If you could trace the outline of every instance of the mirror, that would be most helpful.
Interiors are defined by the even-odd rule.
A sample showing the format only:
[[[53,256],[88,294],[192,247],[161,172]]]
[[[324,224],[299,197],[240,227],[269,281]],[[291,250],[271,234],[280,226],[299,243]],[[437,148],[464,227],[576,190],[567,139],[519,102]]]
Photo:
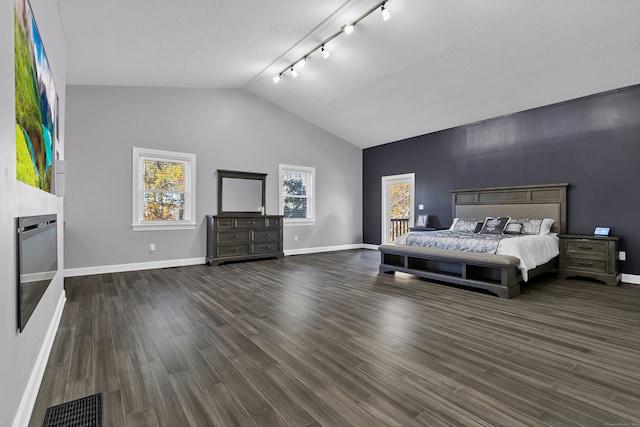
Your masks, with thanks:
[[[265,211],[265,187],[267,174],[224,170],[218,170],[218,215],[262,215]]]

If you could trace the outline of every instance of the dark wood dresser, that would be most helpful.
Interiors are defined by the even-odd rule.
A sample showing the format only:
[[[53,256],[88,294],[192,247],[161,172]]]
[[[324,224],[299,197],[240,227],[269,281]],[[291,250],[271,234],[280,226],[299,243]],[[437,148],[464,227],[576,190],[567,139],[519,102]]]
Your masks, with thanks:
[[[283,217],[278,215],[246,216],[223,216],[207,215],[206,262],[210,265],[218,265],[225,262],[247,260],[272,257],[283,258]]]
[[[560,251],[558,277],[563,278],[575,276],[587,277],[599,280],[609,285],[619,285],[620,275],[618,252],[620,237],[610,236],[576,235],[560,234]]]

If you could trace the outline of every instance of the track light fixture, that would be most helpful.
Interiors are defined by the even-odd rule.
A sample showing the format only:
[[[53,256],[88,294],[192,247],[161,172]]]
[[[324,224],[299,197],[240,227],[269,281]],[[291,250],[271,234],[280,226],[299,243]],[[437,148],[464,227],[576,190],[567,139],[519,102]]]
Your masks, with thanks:
[[[300,59],[285,68],[273,78],[274,83],[279,82],[284,74],[289,70],[293,78],[298,76],[299,72],[305,65],[310,55],[319,50],[325,59],[330,56],[330,52],[324,46],[342,33],[349,34],[353,32],[357,24],[376,10],[380,9],[381,14],[384,21],[387,21],[392,16],[386,7],[386,3],[390,0],[386,0],[380,2],[352,22],[343,26],[340,30],[329,37],[316,46]]]
[[[303,58],[294,65],[294,68],[298,70],[301,70],[305,66],[307,59],[305,58],[307,57]]]
[[[381,7],[381,15],[384,21],[390,20],[391,15],[387,8],[386,10],[384,3]]]

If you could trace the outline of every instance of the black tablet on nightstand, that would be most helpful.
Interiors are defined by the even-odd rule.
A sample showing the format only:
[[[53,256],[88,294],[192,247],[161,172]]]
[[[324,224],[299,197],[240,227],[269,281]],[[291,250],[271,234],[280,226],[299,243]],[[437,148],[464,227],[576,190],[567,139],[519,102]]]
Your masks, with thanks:
[[[594,231],[594,235],[597,236],[608,236],[610,233],[610,227],[596,227]]]

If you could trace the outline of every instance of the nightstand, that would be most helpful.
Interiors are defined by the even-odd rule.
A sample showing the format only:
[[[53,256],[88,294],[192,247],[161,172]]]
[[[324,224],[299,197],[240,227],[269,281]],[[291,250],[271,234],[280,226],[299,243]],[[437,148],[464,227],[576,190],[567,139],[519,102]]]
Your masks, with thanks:
[[[620,276],[618,253],[619,237],[610,236],[577,235],[559,234],[560,249],[558,277],[563,278],[578,276],[593,278],[602,281],[608,285],[615,286],[619,284]]]

